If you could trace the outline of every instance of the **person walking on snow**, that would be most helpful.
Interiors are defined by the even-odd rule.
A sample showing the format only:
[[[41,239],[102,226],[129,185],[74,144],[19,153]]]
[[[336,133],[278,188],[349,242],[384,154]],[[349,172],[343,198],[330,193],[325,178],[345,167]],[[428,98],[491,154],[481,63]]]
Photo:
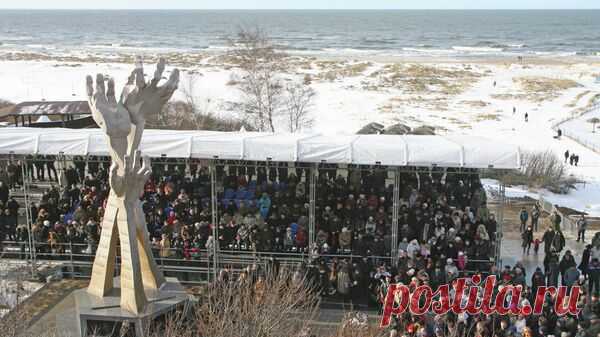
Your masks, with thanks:
[[[523,254],[527,253],[527,255],[529,255],[532,242],[533,242],[533,231],[531,226],[530,225],[522,234],[522,242]]]
[[[565,159],[565,163],[567,163],[568,159],[569,161],[570,153],[568,149],[564,154]]]
[[[575,155],[573,152],[570,156],[569,160],[569,164],[572,166],[574,165]]]
[[[528,116],[529,116],[527,112],[526,111],[524,118],[525,116],[525,122],[528,122]]]

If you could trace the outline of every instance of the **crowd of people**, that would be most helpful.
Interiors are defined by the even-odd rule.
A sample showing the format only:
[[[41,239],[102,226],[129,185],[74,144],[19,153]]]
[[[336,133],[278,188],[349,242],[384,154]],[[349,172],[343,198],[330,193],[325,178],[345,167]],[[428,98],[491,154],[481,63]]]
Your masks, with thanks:
[[[496,269],[495,256],[497,223],[494,215],[487,208],[486,194],[477,173],[473,171],[435,168],[421,172],[407,170],[400,173],[400,203],[398,207],[397,250],[392,252],[393,195],[394,189],[387,168],[378,166],[341,168],[322,163],[315,182],[314,245],[309,247],[310,181],[310,166],[275,163],[224,162],[216,165],[218,204],[217,223],[213,223],[211,207],[211,178],[207,164],[201,161],[174,161],[158,158],[153,160],[153,173],[141,197],[149,234],[156,256],[168,261],[194,261],[209,257],[216,244],[223,251],[273,252],[285,256],[303,256],[304,262],[297,268],[307,274],[320,294],[352,301],[360,307],[376,307],[382,305],[389,284],[398,282],[415,285],[426,283],[434,287],[450,283],[458,277],[472,274],[495,275],[505,284],[520,284],[527,287],[526,297],[530,299],[540,285],[580,285],[597,297],[600,277],[600,243],[590,246],[578,266],[569,250],[559,259],[565,245],[560,226],[550,226],[537,245],[544,244],[544,266],[530,275],[522,264]],[[31,158],[25,162],[12,162],[0,171],[0,241],[17,241],[24,253],[29,236],[28,224],[19,222],[19,207],[28,207],[32,221],[32,233],[38,256],[51,258],[65,252],[93,256],[100,236],[103,211],[108,194],[108,159],[99,157],[87,158],[76,157],[61,171],[50,174],[54,164],[48,165],[54,158]],[[586,311],[579,317],[554,317],[549,310],[539,317],[488,317],[449,315],[440,318],[409,316],[398,318],[393,334],[411,336],[576,336],[578,324],[585,326],[597,310],[586,295]],[[19,205],[11,195],[11,189],[22,183],[21,171],[32,181],[60,178],[62,187],[54,184],[44,192],[39,204]],[[530,214],[525,210],[520,215],[525,254],[535,241],[532,234],[538,227],[541,211],[535,207]],[[477,328],[465,330],[473,322]]]

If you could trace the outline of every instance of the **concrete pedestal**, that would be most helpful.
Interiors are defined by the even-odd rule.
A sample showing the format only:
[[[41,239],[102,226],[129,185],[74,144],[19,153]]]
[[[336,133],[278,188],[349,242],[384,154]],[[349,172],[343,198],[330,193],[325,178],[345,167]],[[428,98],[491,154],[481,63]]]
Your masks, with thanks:
[[[85,289],[79,290],[73,293],[79,325],[80,336],[85,337],[93,331],[88,331],[88,326],[90,322],[125,322],[132,323],[135,327],[136,337],[142,337],[146,335],[147,329],[154,319],[173,312],[178,308],[183,308],[190,298],[176,278],[167,278],[165,284],[158,290],[145,289],[145,294],[148,299],[148,303],[144,311],[136,315],[120,308],[120,297],[119,276],[114,281],[116,286],[107,296],[100,298],[89,294]]]

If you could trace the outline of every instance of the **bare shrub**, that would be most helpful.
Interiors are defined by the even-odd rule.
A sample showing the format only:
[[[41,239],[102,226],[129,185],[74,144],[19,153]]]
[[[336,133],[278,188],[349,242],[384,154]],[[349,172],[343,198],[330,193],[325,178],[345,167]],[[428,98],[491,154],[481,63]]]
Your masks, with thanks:
[[[566,173],[566,169],[562,161],[552,152],[548,150],[544,152],[532,152],[524,154],[522,160],[523,166],[522,171],[525,176],[530,181],[529,185],[535,187],[552,188],[559,187],[564,180]]]
[[[292,336],[300,332],[307,322],[315,318],[318,309],[319,301],[316,294],[311,288],[310,283],[303,277],[299,279],[292,279],[291,272],[284,271],[276,275],[268,274],[263,277],[259,276],[258,280],[253,284],[247,277],[234,282],[215,283],[209,287],[196,312],[196,322],[200,336],[221,337],[230,337],[233,330],[238,337],[268,336]]]
[[[243,127],[247,130],[254,130],[252,126],[242,120],[230,117],[222,117],[216,116],[209,111],[202,112],[202,107],[197,105],[195,107],[192,103],[183,101],[175,101],[167,103],[159,115],[157,120],[148,122],[149,127],[157,129],[184,130],[199,130],[222,131],[238,131]],[[210,105],[210,102],[205,103]]]
[[[310,109],[312,106],[312,102],[316,94],[313,89],[306,85],[297,83],[294,83],[287,86],[286,91],[286,98],[287,112],[286,110],[289,131],[293,133],[312,126],[314,122],[310,115]]]
[[[493,170],[484,172],[484,177],[500,180],[507,185],[522,185],[534,188],[545,188],[555,193],[566,194],[571,189],[576,189],[575,185],[581,181],[573,177],[567,175],[566,167],[559,157],[549,150],[544,152],[531,152],[522,154],[521,163],[521,170]]]

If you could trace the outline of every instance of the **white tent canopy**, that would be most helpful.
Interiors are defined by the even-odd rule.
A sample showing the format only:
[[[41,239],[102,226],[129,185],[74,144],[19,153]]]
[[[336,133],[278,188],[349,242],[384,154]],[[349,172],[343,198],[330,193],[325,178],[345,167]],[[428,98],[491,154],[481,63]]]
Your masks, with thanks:
[[[159,157],[238,160],[296,162],[350,164],[398,166],[426,166],[513,169],[520,168],[520,153],[518,147],[472,136],[360,135],[335,135],[240,132],[145,130],[140,147],[143,153],[153,157]],[[34,154],[55,155],[62,153],[66,155],[108,155],[106,139],[101,129],[76,129],[1,128],[0,133],[0,154],[14,153],[20,155]]]

